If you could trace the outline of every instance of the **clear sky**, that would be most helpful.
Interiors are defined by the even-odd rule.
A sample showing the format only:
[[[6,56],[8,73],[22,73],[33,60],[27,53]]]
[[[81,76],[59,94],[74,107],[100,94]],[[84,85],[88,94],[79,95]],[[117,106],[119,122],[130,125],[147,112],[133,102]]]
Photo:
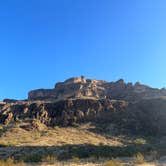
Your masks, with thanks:
[[[52,88],[55,82],[64,80],[70,77],[84,75],[89,78],[104,79],[109,81],[113,81],[123,77],[125,80],[134,82],[139,81],[143,83],[148,84],[154,87],[166,87],[166,0],[25,0],[6,0],[0,2],[0,73],[0,101],[4,98],[15,98],[19,99],[26,98],[28,90],[39,88]]]

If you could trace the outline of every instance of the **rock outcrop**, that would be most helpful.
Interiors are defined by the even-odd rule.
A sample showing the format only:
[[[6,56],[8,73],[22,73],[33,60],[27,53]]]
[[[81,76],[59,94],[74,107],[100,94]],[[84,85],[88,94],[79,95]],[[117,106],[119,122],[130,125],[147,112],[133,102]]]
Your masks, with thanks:
[[[89,122],[97,124],[110,124],[114,126],[114,130],[120,131],[121,133],[144,134],[166,135],[166,99],[157,99],[143,100],[139,102],[135,103],[129,103],[125,101],[117,100],[103,99],[99,100],[93,99],[69,99],[56,102],[26,102],[4,103],[0,103],[0,124],[8,125],[15,122],[23,124],[29,124],[28,127],[25,125],[20,125],[24,129],[39,129],[44,126],[52,127],[55,126],[62,126],[64,127],[76,125],[82,123]]]
[[[65,81],[66,82],[58,83],[56,84],[54,89],[40,89],[29,92],[28,97],[29,100],[59,100],[71,98],[91,97],[96,98],[100,98],[105,97],[105,90],[104,85],[106,82],[107,81],[93,80],[87,79],[83,76],[79,78],[71,78]]]
[[[103,100],[83,99],[78,99],[74,100],[68,99],[69,100],[64,100],[57,102],[53,102],[49,103],[45,102],[33,102],[35,103],[25,102],[9,103],[0,105],[0,123],[2,123],[8,125],[9,123],[26,120],[28,119],[31,120],[36,119],[40,121],[42,123],[48,126],[53,126],[58,125],[67,126],[72,125],[76,123],[80,123],[86,121],[94,121],[96,117],[100,115],[101,113],[105,111],[112,112],[119,111],[124,109],[127,107],[128,103],[124,101],[112,101],[108,99]]]
[[[126,83],[121,79],[115,82],[107,82],[102,80],[86,79],[84,76],[76,78],[71,78],[63,82],[59,83],[57,83],[53,89],[40,89],[29,92],[28,97],[29,100],[58,100],[74,98],[93,98],[100,99],[107,98],[120,100],[133,101],[138,101],[144,99],[159,98],[165,96],[166,96],[166,90],[164,89],[157,89],[138,83],[138,82],[134,84],[130,83]]]
[[[46,126],[54,126],[58,125],[65,126],[69,126],[85,122],[89,122],[109,124],[113,124],[118,130],[139,134],[137,133],[150,134],[166,134],[166,89],[157,89],[138,83],[133,84],[131,83],[126,83],[121,79],[115,82],[108,82],[101,80],[87,79],[83,76],[78,78],[72,78],[60,83],[57,83],[53,89],[42,89],[29,92],[28,100],[17,101],[15,100],[7,99],[0,103],[0,124],[9,125],[7,124],[18,122],[29,122],[31,127],[40,129]],[[42,127],[39,125],[42,124]]]

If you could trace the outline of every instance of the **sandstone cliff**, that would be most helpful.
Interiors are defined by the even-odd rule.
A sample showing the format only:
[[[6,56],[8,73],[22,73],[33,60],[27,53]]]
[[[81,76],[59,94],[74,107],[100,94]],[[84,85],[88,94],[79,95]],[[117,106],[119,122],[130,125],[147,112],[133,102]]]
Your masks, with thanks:
[[[76,78],[71,78],[63,82],[59,83],[57,83],[53,89],[41,89],[30,91],[28,95],[28,99],[31,100],[59,100],[73,98],[91,98],[102,99],[104,98],[117,99],[129,101],[136,101],[144,99],[159,98],[165,96],[166,96],[166,90],[164,89],[157,89],[138,83],[133,84],[131,83],[126,83],[121,79],[115,82],[109,82],[102,80],[86,79],[84,76]]]

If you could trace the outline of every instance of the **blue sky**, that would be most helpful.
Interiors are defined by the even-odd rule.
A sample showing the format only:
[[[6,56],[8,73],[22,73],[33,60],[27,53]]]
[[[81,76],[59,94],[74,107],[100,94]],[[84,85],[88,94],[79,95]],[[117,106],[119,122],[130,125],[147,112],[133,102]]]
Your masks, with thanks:
[[[28,90],[39,88],[52,88],[57,81],[62,81],[70,77],[84,75],[89,78],[106,79],[104,80],[113,81],[123,77],[127,81],[137,82],[138,81],[156,87],[164,87],[166,84],[166,23],[166,0],[65,0],[30,0],[26,1],[20,0],[6,0],[0,2],[0,69],[1,73],[0,96],[0,101],[4,98],[15,98],[19,99],[26,98]]]

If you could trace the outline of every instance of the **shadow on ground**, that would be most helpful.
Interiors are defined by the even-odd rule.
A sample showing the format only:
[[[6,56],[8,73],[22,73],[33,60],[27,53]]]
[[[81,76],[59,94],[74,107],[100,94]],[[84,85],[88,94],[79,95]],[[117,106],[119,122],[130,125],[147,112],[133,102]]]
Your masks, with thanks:
[[[152,151],[163,152],[166,154],[166,147],[162,146],[161,147],[147,144],[143,145],[136,145],[120,146],[114,147],[106,145],[93,145],[87,144],[81,145],[72,145],[52,146],[22,146],[0,147],[0,159],[10,158],[11,157],[17,160],[22,160],[26,162],[38,162],[42,161],[44,157],[48,156],[52,156],[56,157],[57,160],[65,160],[69,159],[76,158],[76,157],[80,159],[85,158],[90,158],[92,157],[97,159],[100,158],[108,158],[125,157],[129,157],[133,156],[138,153],[146,154],[152,152]]]

